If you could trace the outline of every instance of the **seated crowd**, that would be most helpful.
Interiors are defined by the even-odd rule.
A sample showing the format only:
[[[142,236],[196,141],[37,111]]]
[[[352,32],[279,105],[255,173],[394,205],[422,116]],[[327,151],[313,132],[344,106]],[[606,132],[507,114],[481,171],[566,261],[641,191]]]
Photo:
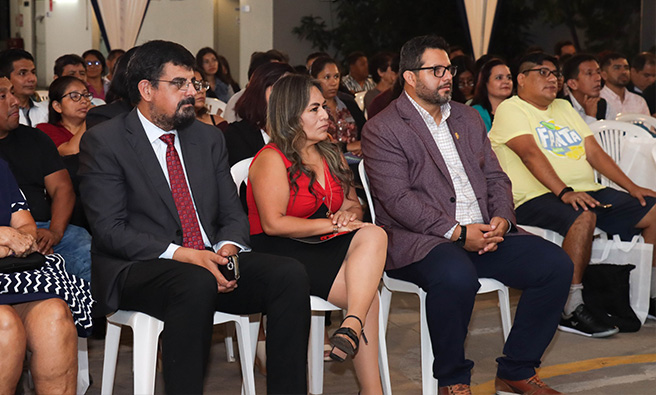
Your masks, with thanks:
[[[609,337],[620,331],[584,303],[582,284],[596,228],[627,240],[640,233],[648,244],[656,243],[656,191],[636,185],[602,149],[587,125],[625,113],[655,115],[656,55],[644,51],[630,60],[619,53],[581,54],[571,42],[558,42],[553,56],[535,49],[510,62],[490,53],[476,60],[434,35],[407,40],[398,53],[380,52],[370,59],[360,50],[347,56],[343,73],[338,62],[323,52],[310,54],[304,66],[291,67],[287,55],[276,50],[253,53],[244,89],[232,78],[227,60],[208,46],[194,55],[176,42],[152,41],[126,51],[115,49],[106,57],[98,50],[58,57],[46,100],[38,98],[35,59],[22,49],[0,51],[0,264],[5,259],[39,260],[38,268],[0,273],[0,393],[14,393],[28,350],[36,393],[75,393],[78,336],[91,335],[91,313],[98,318],[122,309],[144,312],[163,321],[162,366],[166,393],[202,393],[211,341],[213,312],[266,315],[267,392],[279,394],[307,393],[306,367],[310,321],[310,294],[327,300],[347,312],[339,328],[327,340],[326,358],[341,361],[352,357],[362,394],[382,394],[378,362],[378,288],[382,274],[419,285],[426,293],[427,318],[440,394],[469,394],[473,362],[465,357],[464,345],[480,277],[491,278],[522,291],[513,326],[498,363],[495,390],[510,393],[557,394],[535,372],[557,329],[590,337]],[[377,224],[372,224],[355,191],[362,184],[356,167],[363,160],[370,184]],[[561,248],[521,229],[522,224],[552,230],[565,237]],[[235,188],[229,167],[252,157],[245,188]],[[625,190],[603,187],[595,180],[595,170]],[[650,315],[656,307],[656,269],[652,268]],[[224,111],[211,111],[207,102],[218,99],[226,105]],[[239,261],[237,277],[225,267]],[[57,290],[38,284],[56,282]],[[35,286],[23,276],[38,278]]]

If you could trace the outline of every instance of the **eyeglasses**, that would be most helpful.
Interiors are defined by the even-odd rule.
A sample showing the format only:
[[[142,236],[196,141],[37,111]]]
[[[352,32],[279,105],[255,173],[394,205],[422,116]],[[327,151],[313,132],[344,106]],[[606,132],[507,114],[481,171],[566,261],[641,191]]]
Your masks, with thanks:
[[[176,78],[172,80],[151,80],[151,82],[157,81],[160,82],[167,82],[175,86],[179,90],[185,92],[189,89],[190,85],[193,85],[195,91],[208,90],[210,86],[209,82],[201,80],[200,81],[193,79],[191,81],[181,78]]]
[[[553,74],[556,78],[560,78],[562,77],[562,73],[558,70],[551,70],[545,67],[546,68],[541,68],[529,69],[522,72],[523,73],[527,73],[533,71],[537,71],[541,77],[546,78]]]
[[[461,81],[463,82],[459,82],[458,86],[461,88],[468,87],[472,87],[474,86],[474,82],[472,81]]]
[[[72,91],[62,96],[62,99],[67,96],[69,96],[71,100],[75,102],[79,102],[82,98],[83,97],[90,101],[94,98],[93,94],[89,92],[85,93],[81,93],[76,91]]]
[[[438,78],[442,78],[445,74],[447,70],[450,72],[451,76],[455,76],[457,73],[457,66],[451,65],[449,66],[440,66],[424,67],[412,69],[408,69],[409,71],[432,70],[435,77]]]
[[[86,61],[87,66],[91,67],[92,66],[101,66],[101,62],[97,60],[98,61]]]

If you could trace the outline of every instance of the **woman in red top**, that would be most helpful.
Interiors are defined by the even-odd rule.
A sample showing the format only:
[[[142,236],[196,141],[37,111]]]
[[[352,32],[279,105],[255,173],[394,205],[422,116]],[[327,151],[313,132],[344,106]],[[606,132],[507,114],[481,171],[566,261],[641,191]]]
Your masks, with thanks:
[[[39,123],[36,127],[48,135],[54,142],[61,156],[73,155],[79,153],[79,142],[86,129],[86,116],[91,104],[92,95],[81,80],[70,76],[64,76],[54,80],[49,88],[49,118],[48,123]]]
[[[305,75],[291,75],[281,78],[274,86],[269,100],[267,129],[271,134],[272,143],[267,145],[255,156],[249,172],[247,196],[253,250],[294,257],[303,263],[309,276],[311,293],[347,309],[347,314],[341,326],[330,339],[333,346],[331,357],[340,361],[352,356],[363,394],[381,394],[382,390],[378,370],[378,305],[377,290],[385,262],[387,240],[385,232],[375,225],[361,222],[363,212],[353,187],[353,177],[338,147],[328,139],[328,115],[324,109],[325,101],[317,82]],[[337,235],[326,241],[316,243],[321,235]],[[359,336],[366,331],[365,343],[359,345]]]

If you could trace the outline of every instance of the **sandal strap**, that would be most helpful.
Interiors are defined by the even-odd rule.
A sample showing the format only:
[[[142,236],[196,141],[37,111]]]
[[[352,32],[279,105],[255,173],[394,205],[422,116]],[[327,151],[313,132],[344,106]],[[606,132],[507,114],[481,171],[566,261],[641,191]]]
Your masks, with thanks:
[[[351,339],[355,345],[354,350],[356,350],[359,346],[359,340],[357,332],[356,333],[353,329],[346,327],[340,327],[334,332],[333,336],[338,335],[344,335]]]
[[[352,315],[346,315],[342,321],[342,325],[347,318],[353,318],[357,320],[360,323],[361,327],[361,334],[364,341],[367,346],[368,344],[368,340],[364,332],[364,325],[362,321],[358,316]],[[359,343],[359,341],[354,339],[351,336],[351,339],[355,341],[356,346],[356,348]],[[346,329],[349,329],[355,333],[352,329],[348,328]],[[357,337],[357,332],[356,335]]]

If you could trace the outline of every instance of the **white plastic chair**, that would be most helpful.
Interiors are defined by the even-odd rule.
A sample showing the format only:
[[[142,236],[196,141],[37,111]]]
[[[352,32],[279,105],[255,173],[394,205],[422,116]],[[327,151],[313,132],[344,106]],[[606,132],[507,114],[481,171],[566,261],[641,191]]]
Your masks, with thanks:
[[[39,98],[39,102],[40,101],[46,102],[49,101],[49,94],[48,90],[36,90],[35,93]]]
[[[423,395],[433,395],[437,393],[438,384],[432,373],[432,367],[434,359],[427,322],[426,301],[426,292],[413,283],[391,278],[385,273],[383,277],[383,287],[381,291],[381,302],[382,316],[385,328],[379,337],[384,338],[390,309],[392,292],[414,293],[419,297],[420,305],[420,332],[421,354],[422,390]],[[509,299],[509,290],[504,284],[496,280],[487,278],[479,278],[480,288],[476,294],[487,293],[497,291],[501,316],[503,336],[505,341],[510,333],[512,322]],[[373,223],[375,223],[375,211],[363,160],[359,164],[358,169],[365,192]]]
[[[629,113],[625,114],[619,113],[616,117],[616,121],[628,122],[639,126],[649,131],[652,135],[656,135],[656,118],[648,115],[640,114],[635,114]]]
[[[342,309],[319,297],[315,296],[310,296],[311,320],[311,326],[308,351],[308,367],[309,391],[311,394],[318,395],[323,393],[324,346],[325,316],[325,311],[340,311]],[[379,336],[379,365],[384,394],[391,395],[391,388],[387,355],[386,342],[384,336]],[[233,165],[231,169],[231,174],[239,195],[240,185],[247,180],[249,167],[252,162],[253,158],[247,158]],[[384,329],[384,322],[379,319],[379,331]]]
[[[355,100],[359,107],[361,111],[364,111],[365,109],[364,96],[366,95],[367,91],[363,91],[355,93]]]
[[[616,163],[620,163],[623,141],[628,138],[652,138],[651,134],[642,128],[638,126],[625,122],[618,121],[598,120],[589,125],[591,130],[594,134],[596,139],[604,150]],[[616,186],[611,181],[602,175],[595,172],[597,180],[604,186]]]
[[[133,311],[119,310],[107,317],[107,331],[106,335],[101,394],[112,394],[122,325],[133,329],[133,356],[134,394],[154,394],[158,339],[160,334],[164,328],[164,323],[157,319],[144,313]],[[249,315],[236,315],[220,312],[214,312],[214,325],[229,322],[235,322],[239,329],[237,333],[240,353],[241,367],[243,380],[242,389],[242,394],[255,394],[254,365],[255,345],[259,328],[259,318],[251,321]]]
[[[219,111],[220,110],[222,115],[225,110],[227,104],[224,102],[218,99],[209,97],[206,97],[205,106],[208,110],[209,114],[214,115],[216,115]]]

